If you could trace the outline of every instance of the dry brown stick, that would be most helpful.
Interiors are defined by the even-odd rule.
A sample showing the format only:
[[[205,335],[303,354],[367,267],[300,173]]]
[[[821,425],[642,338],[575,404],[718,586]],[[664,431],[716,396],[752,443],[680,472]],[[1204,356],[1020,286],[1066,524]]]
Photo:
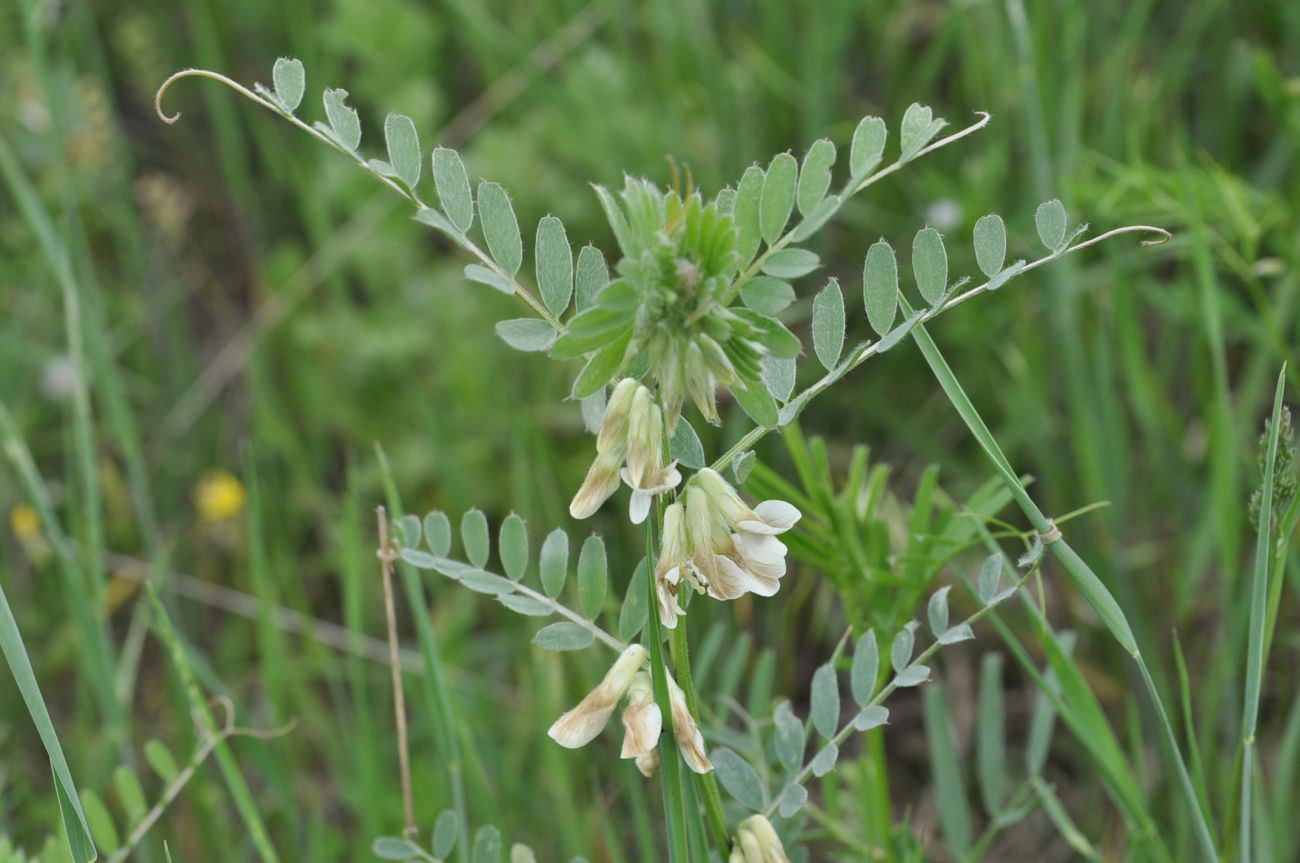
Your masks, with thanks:
[[[404,833],[409,837],[419,832],[415,821],[404,700],[400,655],[397,635],[394,596],[392,586],[393,563],[396,558],[388,537],[388,525],[385,508],[381,505],[377,509],[378,532],[380,546],[376,554],[381,561],[381,567],[388,635],[390,664],[394,691],[394,706],[398,739],[399,768],[406,822]]]

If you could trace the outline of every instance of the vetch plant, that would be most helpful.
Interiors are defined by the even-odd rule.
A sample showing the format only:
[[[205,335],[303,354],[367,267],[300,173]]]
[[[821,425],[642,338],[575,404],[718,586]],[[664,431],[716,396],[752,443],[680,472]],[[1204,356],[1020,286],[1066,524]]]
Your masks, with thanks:
[[[362,123],[341,89],[324,90],[322,122],[298,115],[307,86],[301,62],[281,58],[273,68],[272,85],[249,88],[207,69],[180,71],[161,86],[155,104],[164,121],[163,98],[173,82],[190,76],[217,80],[340,152],[412,205],[414,218],[470,256],[465,279],[517,298],[529,314],[497,323],[496,334],[510,347],[574,365],[572,394],[594,439],[591,467],[569,503],[572,518],[587,519],[627,486],[629,520],[645,526],[644,559],[612,562],[617,572],[631,572],[624,596],[612,596],[605,545],[597,535],[585,539],[571,568],[573,544],[562,527],[548,532],[534,559],[527,523],[511,514],[498,527],[499,573],[490,570],[491,530],[483,514],[473,509],[459,521],[461,554],[453,554],[452,521],[442,512],[400,516],[379,555],[443,576],[524,616],[547,620],[533,638],[542,649],[573,652],[599,645],[613,652],[601,683],[549,726],[549,737],[566,748],[593,742],[621,710],[622,754],[647,777],[659,772],[670,860],[786,861],[799,844],[810,779],[830,776],[848,737],[886,724],[891,693],[930,680],[928,661],[940,648],[974,637],[973,625],[1037,573],[1047,550],[1055,554],[1114,635],[1137,660],[1160,718],[1205,858],[1216,859],[1215,844],[1162,705],[1119,606],[1030,499],[927,334],[927,321],[1046,265],[1120,234],[1140,233],[1146,246],[1170,238],[1157,226],[1126,225],[1085,240],[1086,225],[1072,226],[1061,201],[1047,201],[1033,215],[1043,255],[1009,261],[1007,227],[995,213],[978,219],[971,239],[982,282],[951,275],[946,238],[932,226],[915,233],[905,263],[916,291],[904,291],[898,252],[883,238],[867,247],[859,287],[819,278],[820,258],[805,244],[854,197],[910,163],[985,128],[989,115],[941,138],[947,123],[916,103],[902,115],[892,161],[888,125],[879,117],[862,118],[848,144],[847,170],[836,171],[840,147],[827,138],[814,142],[800,158],[782,152],[710,196],[675,171],[670,188],[629,175],[620,190],[593,188],[618,246],[608,254],[589,244],[575,251],[563,222],[547,214],[534,230],[532,279],[524,274],[524,235],[506,189],[487,179],[474,183],[459,153],[440,145],[427,154],[411,119],[391,113],[384,123],[385,159],[362,155]],[[772,430],[789,429],[812,399],[911,335],[990,458],[1007,489],[1034,524],[1033,542],[1018,579],[1003,589],[1003,557],[994,555],[978,577],[976,612],[951,625],[947,587],[931,595],[925,616],[933,639],[917,654],[917,621],[891,632],[886,661],[873,630],[858,636],[847,659],[848,638],[812,679],[809,725],[783,700],[769,716],[744,716],[757,745],[741,746],[742,734],[704,725],[683,617],[717,613],[711,601],[778,597],[788,572],[786,534],[800,525],[801,509],[779,497],[748,503],[738,490],[755,466],[754,445]],[[440,817],[428,850],[409,835],[377,839],[373,851],[383,859],[444,859],[453,851],[446,824],[469,828],[463,808]],[[748,417],[749,427],[726,451],[709,458],[691,421],[719,425],[731,401]],[[800,293],[813,296],[807,339],[780,317]],[[500,834],[483,827],[476,840],[472,860],[499,860]],[[861,291],[861,311],[876,337],[850,344],[847,331]],[[853,711],[841,724],[840,660],[848,663]],[[817,369],[810,384],[796,392],[800,363]],[[576,571],[576,607],[563,596],[571,569]],[[601,624],[601,611],[618,607],[616,632]],[[1273,504],[1265,494],[1260,529],[1266,533]]]

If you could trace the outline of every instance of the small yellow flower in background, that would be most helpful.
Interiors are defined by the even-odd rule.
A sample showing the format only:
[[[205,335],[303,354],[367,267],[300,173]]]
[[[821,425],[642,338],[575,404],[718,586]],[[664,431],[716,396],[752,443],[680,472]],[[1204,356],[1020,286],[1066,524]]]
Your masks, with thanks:
[[[246,503],[246,491],[240,480],[228,472],[221,470],[208,472],[195,487],[193,497],[201,522],[211,524],[225,521],[241,513]]]
[[[39,516],[34,508],[26,504],[18,504],[11,509],[9,519],[12,532],[19,540],[25,543],[37,539],[40,535],[41,526]]]

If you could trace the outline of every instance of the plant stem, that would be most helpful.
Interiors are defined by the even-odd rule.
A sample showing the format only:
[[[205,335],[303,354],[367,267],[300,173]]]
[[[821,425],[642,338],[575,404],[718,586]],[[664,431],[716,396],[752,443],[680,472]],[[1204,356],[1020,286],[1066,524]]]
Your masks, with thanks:
[[[712,772],[704,774],[695,774],[695,783],[701,792],[710,829],[714,836],[714,842],[720,853],[724,853],[730,842],[729,833],[716,778]],[[688,709],[698,724],[701,715],[690,665],[688,641],[685,620],[679,620],[679,625],[671,631],[670,637],[677,681],[685,693]]]
[[[404,833],[409,839],[419,831],[415,821],[404,698],[393,589],[393,563],[396,557],[390,545],[385,508],[381,505],[376,509],[379,543],[377,555],[381,562],[381,572],[389,650],[389,660],[392,679],[399,762],[399,770],[406,824]]]

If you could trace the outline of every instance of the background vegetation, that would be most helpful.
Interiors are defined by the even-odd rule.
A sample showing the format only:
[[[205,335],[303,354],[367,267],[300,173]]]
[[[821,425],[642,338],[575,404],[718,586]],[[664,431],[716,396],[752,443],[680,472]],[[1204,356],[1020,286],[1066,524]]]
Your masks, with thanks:
[[[567,521],[566,504],[591,454],[563,365],[536,363],[488,335],[512,300],[461,279],[462,261],[364,173],[222,89],[189,82],[171,94],[188,119],[168,128],[153,116],[153,91],[171,71],[193,64],[264,82],[277,55],[301,57],[314,87],[346,86],[372,133],[388,109],[412,115],[426,143],[460,147],[472,173],[502,181],[525,225],[554,211],[578,238],[613,248],[588,181],[618,185],[624,169],[666,182],[671,155],[709,192],[734,181],[746,165],[827,135],[843,145],[864,112],[892,118],[920,100],[960,127],[975,109],[992,112],[993,124],[856,198],[817,243],[830,274],[856,286],[865,248],[881,234],[899,241],[926,222],[965,238],[978,215],[999,211],[1027,245],[1036,203],[1054,196],[1099,229],[1137,221],[1173,230],[1175,241],[1146,251],[1122,240],[1069,259],[950,314],[931,331],[1044,509],[1057,515],[1105,502],[1064,527],[1125,608],[1186,736],[1198,740],[1197,785],[1224,822],[1235,804],[1258,440],[1282,361],[1294,401],[1300,253],[1300,7],[1288,2],[787,2],[416,2],[405,0],[63,4],[23,0],[0,10],[0,400],[12,416],[5,447],[26,443],[75,553],[72,574],[16,471],[0,471],[0,505],[8,515],[0,574],[78,783],[123,808],[113,768],[142,762],[149,738],[187,754],[198,746],[189,706],[139,582],[152,566],[202,687],[232,699],[241,726],[298,725],[284,737],[230,743],[274,843],[286,860],[364,859],[370,837],[400,828],[401,808],[383,644],[383,618],[372,508],[384,498],[378,442],[410,510],[483,508],[495,526],[513,508],[544,532]],[[800,483],[830,524],[829,479],[842,488],[859,443],[884,470],[844,494],[844,528],[872,549],[869,561],[822,559],[832,544],[809,538],[779,599],[737,604],[690,621],[717,690],[753,705],[780,693],[804,704],[810,677],[848,627],[901,625],[933,579],[974,573],[968,556],[949,569],[907,564],[908,536],[942,534],[946,509],[971,498],[992,474],[913,346],[904,344],[810,407],[797,431],[761,445],[760,461]],[[657,797],[607,743],[574,754],[549,744],[542,732],[604,669],[529,646],[533,628],[470,593],[431,582],[432,619],[456,707],[471,812],[552,859],[654,860]],[[942,825],[921,696],[909,695],[819,804],[849,837],[811,825],[815,859],[953,859],[951,825]],[[1075,660],[1119,740],[1175,860],[1193,841],[1131,666],[1048,562],[1041,595],[1053,625],[1076,631]],[[1283,592],[1262,699],[1260,859],[1296,859],[1300,731],[1295,594]],[[34,850],[58,825],[50,775],[23,704],[0,679],[0,835]],[[165,838],[176,860],[252,860],[255,849],[216,767],[204,765],[141,855],[157,861]],[[1059,728],[1042,771],[1090,849],[1124,860],[1138,843],[1079,736]],[[974,801],[974,722],[981,657],[1006,650],[991,625],[941,657],[939,694]],[[451,801],[425,701],[411,705],[415,795],[425,825]],[[1068,859],[1083,852],[1039,809],[994,841],[989,859]],[[1034,681],[1010,658],[1002,675],[1009,763],[1022,763],[1038,698]],[[616,583],[625,582],[640,552],[620,512],[601,521]],[[785,315],[806,322],[810,296]],[[871,770],[889,767],[884,799]],[[1180,689],[1174,632],[1189,685]],[[750,490],[775,480],[760,467]]]

